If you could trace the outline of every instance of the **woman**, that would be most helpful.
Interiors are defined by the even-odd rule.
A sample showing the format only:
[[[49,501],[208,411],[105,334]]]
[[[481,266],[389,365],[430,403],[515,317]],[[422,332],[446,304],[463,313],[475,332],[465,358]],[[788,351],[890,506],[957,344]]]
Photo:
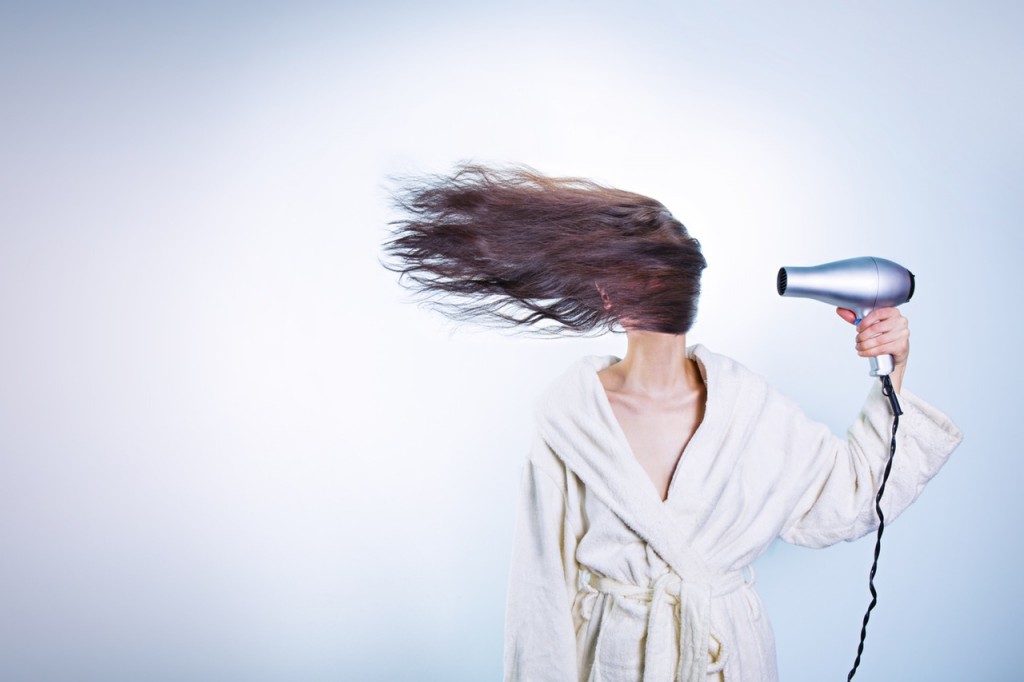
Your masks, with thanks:
[[[686,335],[694,320],[704,259],[698,243],[658,201],[579,179],[547,177],[525,168],[496,169],[466,164],[453,175],[411,182],[396,197],[404,216],[387,246],[392,268],[454,319],[504,323],[549,334],[626,330],[626,356],[582,358],[547,390],[539,403],[537,435],[526,462],[509,585],[506,621],[505,679],[525,682],[591,680],[776,680],[774,637],[755,591],[750,565],[777,538],[816,548],[859,537],[875,528],[874,496],[889,452],[890,411],[878,387],[873,388],[845,441],[838,438],[740,364],[699,345],[687,346]],[[910,505],[962,438],[949,419],[901,387],[909,350],[908,322],[896,309],[878,309],[857,325],[857,351],[865,357],[892,353],[897,367],[890,377],[903,405],[898,452],[882,506],[890,520]],[[853,312],[839,309],[839,315],[854,323]]]

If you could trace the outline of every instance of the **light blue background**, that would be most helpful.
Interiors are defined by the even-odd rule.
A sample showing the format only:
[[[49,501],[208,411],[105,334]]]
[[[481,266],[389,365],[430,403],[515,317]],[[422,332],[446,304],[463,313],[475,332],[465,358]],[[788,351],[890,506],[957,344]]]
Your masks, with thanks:
[[[1018,680],[1022,522],[1019,315],[1024,9],[1011,2],[546,2],[515,3],[6,3],[0,16],[0,678],[14,680],[490,680],[500,678],[503,600],[519,468],[529,441],[532,403],[540,389],[581,353],[623,353],[623,337],[548,342],[457,330],[413,305],[376,261],[388,218],[383,179],[393,173],[447,170],[460,159],[526,162],[548,173],[583,175],[661,199],[702,242],[709,262],[698,323],[689,339],[740,358],[841,433],[870,385],[848,327],[823,304],[779,299],[773,288],[776,268],[871,254],[903,262],[918,275],[918,294],[904,309],[914,329],[907,386],[954,417],[967,439],[920,500],[887,532],[861,680]],[[852,661],[867,593],[870,539],[820,552],[776,545],[758,563],[759,587],[775,625],[783,680],[842,679]]]

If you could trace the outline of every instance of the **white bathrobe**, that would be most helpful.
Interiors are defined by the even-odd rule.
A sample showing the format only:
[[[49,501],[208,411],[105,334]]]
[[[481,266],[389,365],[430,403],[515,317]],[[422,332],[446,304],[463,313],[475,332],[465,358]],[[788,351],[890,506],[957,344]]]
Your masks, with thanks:
[[[505,641],[505,680],[519,682],[771,681],[777,679],[773,632],[753,587],[751,564],[776,538],[816,548],[863,536],[877,527],[874,499],[889,452],[892,424],[889,406],[877,383],[844,442],[739,363],[697,345],[690,348],[708,387],[704,419],[686,447],[674,473],[665,502],[635,457],[612,411],[597,372],[618,360],[613,357],[588,357],[577,363],[544,394],[538,408],[538,434],[526,462],[509,585]],[[958,428],[944,415],[904,389],[895,461],[882,503],[887,520],[892,520],[915,499],[962,439]]]

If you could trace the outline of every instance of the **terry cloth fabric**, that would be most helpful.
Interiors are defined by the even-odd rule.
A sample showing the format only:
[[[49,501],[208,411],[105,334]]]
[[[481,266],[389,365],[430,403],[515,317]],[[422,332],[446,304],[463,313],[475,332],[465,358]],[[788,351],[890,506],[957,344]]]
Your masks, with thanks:
[[[816,548],[860,537],[877,528],[874,499],[888,455],[892,421],[887,400],[875,384],[845,439],[840,439],[738,362],[697,345],[688,349],[701,371],[708,391],[704,419],[682,453],[664,502],[633,453],[612,411],[597,372],[619,360],[614,357],[585,357],[546,390],[537,407],[537,433],[523,472],[521,502],[510,573],[505,633],[505,680],[511,682],[565,682],[776,681],[775,639],[752,582],[742,573],[776,538]],[[896,518],[919,494],[963,438],[948,417],[904,389],[896,457],[882,504],[887,521]]]

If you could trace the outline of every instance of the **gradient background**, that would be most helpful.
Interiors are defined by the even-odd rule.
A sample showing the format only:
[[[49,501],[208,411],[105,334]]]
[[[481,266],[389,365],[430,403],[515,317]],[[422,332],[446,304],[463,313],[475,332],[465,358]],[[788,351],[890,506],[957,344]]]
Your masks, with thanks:
[[[918,294],[904,309],[915,335],[907,385],[955,418],[967,439],[924,495],[886,535],[878,582],[880,594],[858,680],[1018,680],[1022,594],[1019,318],[1024,90],[1024,6],[1010,2],[531,2],[473,3],[5,3],[0,14],[0,674],[3,680],[494,680],[500,678],[503,603],[519,471],[529,440],[532,404],[540,389],[582,353],[623,353],[624,337],[549,341],[457,329],[412,304],[376,260],[389,218],[384,179],[394,173],[444,171],[461,159],[525,162],[545,172],[583,175],[660,198],[703,243],[708,262],[699,321],[689,339],[739,358],[841,433],[870,385],[849,328],[821,303],[781,300],[773,287],[776,268],[871,254],[902,262],[918,275]],[[866,594],[872,539],[820,552],[776,544],[758,563],[759,588],[775,624],[783,680],[842,679],[853,660]]]

